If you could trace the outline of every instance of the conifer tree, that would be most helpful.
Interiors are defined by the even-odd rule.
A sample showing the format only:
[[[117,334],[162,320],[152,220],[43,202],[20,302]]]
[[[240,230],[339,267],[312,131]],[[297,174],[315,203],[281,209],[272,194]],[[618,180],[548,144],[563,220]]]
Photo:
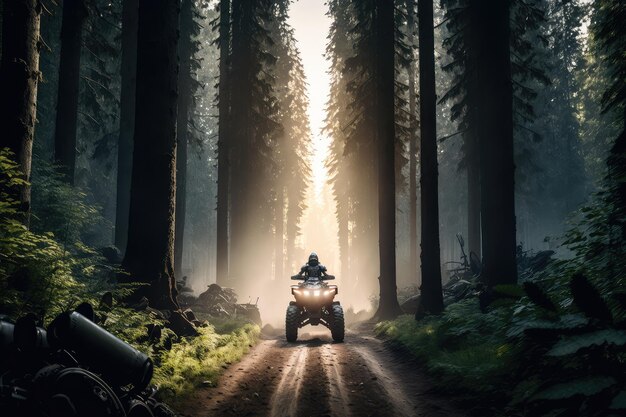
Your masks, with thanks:
[[[23,183],[8,190],[0,190],[3,193],[7,193],[7,197],[18,203],[21,220],[28,225],[30,210],[30,181],[33,139],[35,127],[37,103],[36,104],[37,88],[40,77],[39,65],[41,4],[36,0],[4,1],[2,5],[2,53],[0,63],[0,124],[3,129],[0,141],[0,148],[8,148],[19,165]]]

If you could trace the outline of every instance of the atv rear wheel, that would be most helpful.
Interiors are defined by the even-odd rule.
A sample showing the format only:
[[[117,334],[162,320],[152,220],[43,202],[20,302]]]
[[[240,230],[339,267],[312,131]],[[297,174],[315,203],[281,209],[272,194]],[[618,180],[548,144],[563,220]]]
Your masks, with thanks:
[[[332,304],[332,314],[333,322],[331,327],[331,331],[332,337],[335,342],[344,342],[345,331],[344,314],[342,306],[339,304]]]
[[[289,305],[286,314],[286,322],[285,326],[286,332],[286,338],[288,342],[292,343],[297,340],[299,324],[299,319],[300,313],[299,308],[295,305]]]

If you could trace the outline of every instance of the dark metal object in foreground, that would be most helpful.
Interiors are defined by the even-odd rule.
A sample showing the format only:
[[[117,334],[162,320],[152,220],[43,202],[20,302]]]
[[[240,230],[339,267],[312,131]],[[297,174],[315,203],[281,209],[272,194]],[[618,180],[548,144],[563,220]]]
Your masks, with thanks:
[[[14,325],[5,317],[0,315],[0,415],[10,417],[83,417],[174,417],[173,412],[153,398],[156,390],[146,389],[152,377],[153,365],[150,358],[108,332],[77,312],[66,312],[58,316],[46,330],[37,326],[33,318],[27,316],[19,319]]]
[[[149,357],[76,312],[66,312],[58,316],[49,326],[48,337],[50,344],[59,349],[70,349],[76,352],[79,360],[106,377],[108,381],[121,386],[131,384],[139,391],[145,389],[151,380],[153,372],[153,364]]]

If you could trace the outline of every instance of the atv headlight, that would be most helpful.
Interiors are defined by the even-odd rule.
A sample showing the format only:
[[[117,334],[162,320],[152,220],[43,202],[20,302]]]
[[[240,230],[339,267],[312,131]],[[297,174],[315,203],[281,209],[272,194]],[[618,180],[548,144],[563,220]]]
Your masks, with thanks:
[[[329,296],[335,294],[336,290],[337,289],[334,288],[326,290],[325,289],[324,294],[325,296]]]
[[[319,295],[320,297],[320,290],[316,290],[313,292],[314,296],[318,297]]]
[[[293,294],[297,295],[301,295],[302,293],[302,291],[295,289],[292,290]]]
[[[304,293],[305,296],[310,296],[311,294],[311,292],[307,290],[305,290]]]

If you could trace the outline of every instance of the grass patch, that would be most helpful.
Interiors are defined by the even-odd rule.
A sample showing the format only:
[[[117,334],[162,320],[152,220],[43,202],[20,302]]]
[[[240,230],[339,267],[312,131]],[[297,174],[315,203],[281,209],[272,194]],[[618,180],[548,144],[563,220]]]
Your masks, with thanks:
[[[192,338],[184,338],[173,344],[171,349],[162,351],[157,358],[153,383],[158,385],[161,398],[174,407],[182,401],[196,388],[206,380],[215,385],[224,365],[230,364],[239,360],[257,343],[260,330],[257,325],[241,322],[236,323],[232,321],[228,323],[231,330],[218,332],[212,324],[198,329],[199,336]]]
[[[239,361],[258,341],[260,330],[259,326],[243,319],[221,319],[211,318],[206,325],[197,328],[199,335],[195,337],[179,337],[170,329],[163,327],[160,338],[152,341],[147,337],[146,328],[154,324],[163,326],[164,322],[147,311],[137,311],[117,306],[107,313],[107,319],[104,327],[115,335],[151,357],[155,366],[152,382],[159,388],[159,398],[175,408],[189,396],[192,392],[207,380],[212,386],[216,384],[220,374],[226,365]]]

